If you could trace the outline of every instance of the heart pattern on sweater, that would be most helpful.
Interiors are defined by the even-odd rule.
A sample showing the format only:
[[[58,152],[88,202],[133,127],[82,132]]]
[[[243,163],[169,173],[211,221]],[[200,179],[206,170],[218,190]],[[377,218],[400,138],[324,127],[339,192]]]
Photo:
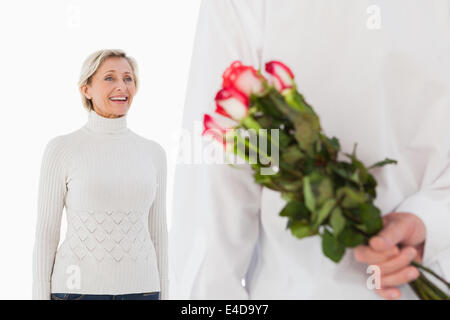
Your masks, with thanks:
[[[60,247],[57,252],[57,257],[64,258],[70,257],[78,260],[82,260],[90,256],[99,262],[108,257],[113,261],[120,262],[126,257],[136,261],[140,258],[147,259],[153,246],[148,232],[145,232],[148,228],[144,218],[149,217],[142,211],[129,210],[125,211],[113,210],[98,211],[90,210],[68,211],[68,226],[66,238]]]

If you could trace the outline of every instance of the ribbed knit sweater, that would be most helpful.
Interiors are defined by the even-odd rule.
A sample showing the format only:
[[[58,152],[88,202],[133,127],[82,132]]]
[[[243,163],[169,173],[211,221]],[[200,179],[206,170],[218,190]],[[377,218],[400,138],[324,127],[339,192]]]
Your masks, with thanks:
[[[50,299],[51,293],[121,294],[160,291],[160,299],[168,299],[168,270],[166,208],[166,157],[163,148],[155,142],[141,137],[127,128],[127,115],[117,118],[105,118],[91,110],[86,124],[76,131],[50,139],[45,149],[41,165],[38,192],[37,219],[33,257],[33,299]],[[67,221],[66,237],[59,247],[61,218],[65,206]]]

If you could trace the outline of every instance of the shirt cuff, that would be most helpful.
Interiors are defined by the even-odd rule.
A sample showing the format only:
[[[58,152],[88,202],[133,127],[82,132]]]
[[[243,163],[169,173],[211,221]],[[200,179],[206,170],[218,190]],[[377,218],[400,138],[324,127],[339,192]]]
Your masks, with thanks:
[[[399,205],[396,210],[398,212],[407,212],[412,213],[419,217],[423,222],[426,228],[426,234],[423,258],[423,264],[428,265],[438,263],[445,279],[449,282],[450,276],[450,207],[440,199],[434,199],[430,196],[418,193],[408,198]]]

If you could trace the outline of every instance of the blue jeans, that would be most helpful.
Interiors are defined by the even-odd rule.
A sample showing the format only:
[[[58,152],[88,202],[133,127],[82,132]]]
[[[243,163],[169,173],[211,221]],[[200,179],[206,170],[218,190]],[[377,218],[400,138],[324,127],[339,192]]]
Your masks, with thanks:
[[[107,295],[87,294],[65,293],[51,293],[51,300],[159,300],[159,292],[150,292],[146,293],[138,293],[115,295]]]

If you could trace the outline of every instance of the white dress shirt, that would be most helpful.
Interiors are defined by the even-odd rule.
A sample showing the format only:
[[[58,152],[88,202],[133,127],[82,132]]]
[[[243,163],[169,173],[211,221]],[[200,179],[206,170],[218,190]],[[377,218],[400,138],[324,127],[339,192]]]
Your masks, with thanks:
[[[389,165],[372,171],[378,183],[376,204],[384,214],[397,211],[414,213],[422,219],[427,229],[423,263],[450,280],[450,2],[445,0],[428,1],[410,0],[383,1],[379,0],[308,0],[204,0],[201,7],[192,61],[183,122],[184,129],[192,131],[194,122],[202,119],[203,113],[214,114],[214,94],[220,89],[222,72],[235,59],[261,69],[269,60],[281,60],[292,69],[299,90],[318,113],[325,135],[339,138],[343,152],[352,152],[354,143],[358,143],[357,155],[367,166],[387,157],[398,161],[398,165]],[[173,223],[170,234],[170,248],[173,298],[210,299],[382,299],[365,284],[369,276],[366,265],[356,262],[352,250],[348,250],[340,263],[336,264],[323,255],[320,236],[297,239],[286,228],[286,219],[277,215],[285,204],[278,193],[255,184],[249,167],[238,169],[224,165],[188,164],[177,164],[175,179]],[[415,294],[405,285],[400,287],[404,299],[415,299]]]

